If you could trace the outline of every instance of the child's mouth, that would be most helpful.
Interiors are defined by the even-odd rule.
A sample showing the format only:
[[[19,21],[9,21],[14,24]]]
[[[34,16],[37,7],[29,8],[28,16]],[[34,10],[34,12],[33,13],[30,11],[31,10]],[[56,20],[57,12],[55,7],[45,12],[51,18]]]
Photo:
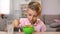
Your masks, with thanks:
[[[31,24],[35,24],[36,21],[31,21]]]

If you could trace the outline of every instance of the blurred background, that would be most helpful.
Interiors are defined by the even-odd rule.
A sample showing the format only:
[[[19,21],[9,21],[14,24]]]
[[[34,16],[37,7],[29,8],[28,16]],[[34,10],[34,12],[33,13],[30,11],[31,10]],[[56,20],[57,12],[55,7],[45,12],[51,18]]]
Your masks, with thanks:
[[[46,32],[56,32],[60,31],[60,21],[59,23],[55,21],[55,19],[59,20],[60,18],[60,0],[0,0],[0,31],[4,31],[5,28],[7,23],[8,22],[13,23],[11,22],[15,19],[24,18],[26,18],[26,14],[25,11],[26,13],[27,4],[32,1],[36,1],[40,3],[41,3],[42,9],[42,14],[40,15],[43,15],[39,18],[45,23],[47,29]]]

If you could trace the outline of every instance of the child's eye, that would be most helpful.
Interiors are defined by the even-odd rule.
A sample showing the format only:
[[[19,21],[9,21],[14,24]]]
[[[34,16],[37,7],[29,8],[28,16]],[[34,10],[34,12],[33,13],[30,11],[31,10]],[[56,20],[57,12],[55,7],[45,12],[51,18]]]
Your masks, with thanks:
[[[28,15],[31,16],[31,14]]]

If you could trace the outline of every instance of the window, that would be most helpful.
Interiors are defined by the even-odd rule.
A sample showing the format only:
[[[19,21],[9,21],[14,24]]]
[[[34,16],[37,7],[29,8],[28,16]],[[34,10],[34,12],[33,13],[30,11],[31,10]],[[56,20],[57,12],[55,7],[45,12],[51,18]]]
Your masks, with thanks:
[[[10,0],[0,0],[0,14],[10,14]]]

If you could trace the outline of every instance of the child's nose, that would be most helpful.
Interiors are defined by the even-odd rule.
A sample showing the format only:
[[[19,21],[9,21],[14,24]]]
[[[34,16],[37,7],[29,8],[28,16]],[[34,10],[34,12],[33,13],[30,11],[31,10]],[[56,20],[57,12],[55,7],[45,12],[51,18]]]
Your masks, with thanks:
[[[31,19],[33,20],[33,16]]]

